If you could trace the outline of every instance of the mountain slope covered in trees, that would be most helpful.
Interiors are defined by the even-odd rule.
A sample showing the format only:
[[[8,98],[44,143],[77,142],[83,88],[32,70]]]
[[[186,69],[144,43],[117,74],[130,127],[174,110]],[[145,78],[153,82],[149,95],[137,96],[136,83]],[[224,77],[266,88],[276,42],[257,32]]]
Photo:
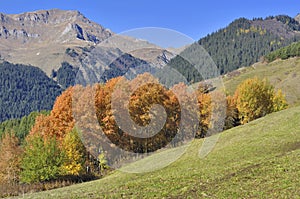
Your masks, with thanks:
[[[4,121],[8,119],[15,118],[21,118],[21,117],[29,114],[34,111],[47,110],[51,110],[54,102],[57,96],[61,94],[61,89],[54,80],[50,79],[43,71],[36,67],[17,64],[16,65],[6,62],[0,63],[0,121]]]
[[[219,30],[200,39],[198,42],[208,53],[212,58],[219,70],[219,74],[225,74],[245,66],[249,66],[260,60],[265,55],[273,51],[290,44],[300,39],[300,25],[298,21],[286,15],[279,15],[277,16],[271,16],[264,19],[258,18],[251,20],[244,18],[240,18],[232,22],[225,28]],[[198,80],[193,78],[195,71],[191,65],[188,68],[189,62],[182,60],[182,57],[178,56],[171,61],[173,67],[182,73],[189,81],[194,82]],[[194,51],[193,47],[185,48],[185,53]],[[186,69],[182,72],[182,66]]]
[[[299,22],[288,16],[277,16],[275,17],[268,17],[264,20],[260,18],[251,20],[243,18],[238,19],[233,22],[227,27],[199,40],[199,44],[205,48],[211,56],[220,70],[221,74],[224,74],[244,66],[248,66],[258,61],[263,56],[274,50],[278,49],[300,39],[300,35],[296,31],[300,31],[300,26]]]

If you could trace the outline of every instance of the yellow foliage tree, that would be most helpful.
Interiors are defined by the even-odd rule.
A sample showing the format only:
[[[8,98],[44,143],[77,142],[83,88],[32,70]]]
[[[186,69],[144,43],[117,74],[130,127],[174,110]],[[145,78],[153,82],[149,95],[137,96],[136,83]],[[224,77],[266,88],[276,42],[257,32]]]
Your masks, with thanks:
[[[256,77],[252,79],[248,79],[243,82],[238,86],[234,96],[239,114],[239,118],[241,119],[241,123],[244,124],[256,119],[264,116],[272,112],[281,110],[287,107],[286,101],[285,101],[284,97],[280,91],[276,94],[273,86],[268,83],[265,79],[261,80]]]
[[[85,148],[80,138],[77,130],[75,129],[74,129],[68,133],[64,138],[62,144],[62,150],[65,156],[62,167],[62,174],[73,175],[80,175],[84,170],[84,166],[85,158],[84,156],[85,152]]]
[[[276,94],[275,96],[274,94],[273,101],[273,111],[276,111],[274,112],[286,109],[288,106],[287,102],[285,98],[285,96],[282,92],[281,90],[278,90]]]

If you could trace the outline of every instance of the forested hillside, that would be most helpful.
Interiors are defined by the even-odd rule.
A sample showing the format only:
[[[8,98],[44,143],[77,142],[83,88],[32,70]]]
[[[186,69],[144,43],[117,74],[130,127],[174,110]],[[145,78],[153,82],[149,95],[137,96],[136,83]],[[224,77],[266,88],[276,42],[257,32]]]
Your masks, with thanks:
[[[56,78],[56,80],[60,86],[64,89],[65,89],[71,86],[74,86],[76,82],[75,81],[76,76],[78,71],[79,71],[79,68],[74,67],[68,63],[67,62],[63,62],[61,65],[61,66],[57,71],[53,70],[51,76],[52,78]]]
[[[13,118],[21,118],[21,117],[29,114],[34,111],[47,110],[51,110],[54,102],[57,96],[61,94],[61,89],[54,80],[50,79],[43,71],[36,67],[17,64],[13,64],[6,62],[0,63],[0,122]]]
[[[267,54],[290,44],[300,39],[300,33],[299,35],[300,26],[299,22],[289,16],[283,15],[271,16],[264,19],[261,18],[257,18],[250,20],[243,18],[238,19],[229,24],[226,28],[221,29],[200,39],[198,42],[210,55],[218,68],[220,74],[225,74],[242,67],[249,66],[258,61]],[[195,82],[199,81],[199,76],[192,65],[187,62],[187,60],[183,60],[183,57],[178,56],[171,60],[171,66],[179,71],[186,77],[189,82]],[[189,52],[193,54],[194,50],[192,46],[186,49],[185,48],[185,53]]]
[[[221,74],[224,74],[244,66],[248,66],[258,61],[263,56],[270,52],[280,48],[298,40],[300,35],[294,31],[300,31],[299,22],[288,16],[278,16],[274,17],[268,17],[264,20],[260,18],[251,20],[243,18],[238,19],[233,22],[227,27],[199,40],[199,44],[205,48],[211,56],[220,70]]]

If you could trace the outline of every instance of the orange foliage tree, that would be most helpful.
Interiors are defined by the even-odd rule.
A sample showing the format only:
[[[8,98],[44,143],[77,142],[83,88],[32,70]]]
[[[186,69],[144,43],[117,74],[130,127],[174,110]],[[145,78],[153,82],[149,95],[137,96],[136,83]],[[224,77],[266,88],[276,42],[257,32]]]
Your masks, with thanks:
[[[197,100],[199,108],[199,126],[198,130],[196,134],[196,137],[199,138],[205,137],[208,130],[210,126],[211,117],[212,105],[211,107],[212,101],[211,96],[209,92],[209,89],[210,85],[204,83],[200,83],[202,84],[199,84],[197,91],[196,89]]]
[[[62,140],[67,133],[71,131],[74,127],[75,126],[75,122],[72,113],[72,99],[73,87],[70,87],[65,91],[57,98],[55,102],[52,110],[49,116],[46,116],[42,115],[36,118],[36,121],[30,133],[31,135],[36,134],[40,134],[44,136],[45,137],[55,137],[59,140]]]
[[[5,133],[1,141],[0,146],[0,185],[1,183],[10,184],[14,184],[18,182],[19,180],[20,167],[20,163],[22,151],[19,145],[19,141],[17,137],[13,134]]]
[[[99,85],[96,94],[96,111],[99,122],[104,132],[113,143],[126,150],[136,152],[149,152],[154,151],[168,144],[172,138],[176,135],[180,119],[180,106],[176,97],[172,92],[161,85],[149,74],[145,73],[130,81],[120,78],[113,78],[104,85]],[[131,132],[127,132],[120,128],[116,121],[114,114],[116,111],[120,111],[119,115],[129,117],[136,125],[144,127],[150,124],[154,126],[158,125],[156,122],[163,118],[160,114],[160,109],[153,111],[152,106],[156,104],[160,105],[164,108],[167,115],[165,124],[162,127],[155,135],[146,138],[145,134],[152,134],[155,128],[145,130],[149,132],[139,132],[144,135],[144,136],[131,136]],[[134,129],[134,125],[129,122],[122,125],[128,129]],[[121,102],[116,105],[117,107],[112,108],[112,96],[114,101]],[[118,89],[118,85],[122,85],[122,89]],[[129,115],[124,112],[129,111]],[[122,92],[125,90],[130,92]]]

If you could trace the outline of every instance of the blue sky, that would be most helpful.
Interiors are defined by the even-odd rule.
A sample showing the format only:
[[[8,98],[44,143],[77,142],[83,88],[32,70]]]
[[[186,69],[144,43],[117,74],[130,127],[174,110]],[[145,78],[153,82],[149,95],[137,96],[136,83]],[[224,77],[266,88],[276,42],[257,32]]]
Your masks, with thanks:
[[[37,0],[3,0],[0,5],[0,12],[7,13],[18,13],[43,9],[57,8],[67,10],[78,10],[90,19],[117,33],[136,28],[149,27],[158,27],[172,29],[182,33],[196,40],[227,25],[236,18],[243,17],[252,19],[254,17],[265,17],[270,15],[285,14],[295,17],[300,11],[300,4],[299,0],[251,0],[247,1],[239,0],[197,0],[174,1],[168,0],[128,0],[118,1],[108,0],[104,1],[90,0],[51,0],[47,1]]]

